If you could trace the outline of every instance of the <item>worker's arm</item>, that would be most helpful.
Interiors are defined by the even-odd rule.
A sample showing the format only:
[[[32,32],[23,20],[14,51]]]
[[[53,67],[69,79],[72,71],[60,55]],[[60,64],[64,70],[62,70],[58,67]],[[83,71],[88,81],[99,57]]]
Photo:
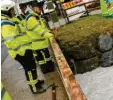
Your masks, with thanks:
[[[6,24],[2,26],[2,35],[1,33],[3,40],[3,41],[7,48],[15,49],[19,44],[19,43],[14,36],[16,36],[18,32],[16,26],[14,24],[12,25],[7,24],[6,26]],[[14,25],[14,26],[13,27],[13,25]]]
[[[33,28],[33,32],[36,34],[41,36],[45,38],[49,38],[51,42],[53,40],[54,36],[54,35],[48,32],[44,29],[43,28],[40,23],[39,20],[35,19],[37,18],[33,16],[29,18],[27,22],[27,26],[28,30],[32,30]]]

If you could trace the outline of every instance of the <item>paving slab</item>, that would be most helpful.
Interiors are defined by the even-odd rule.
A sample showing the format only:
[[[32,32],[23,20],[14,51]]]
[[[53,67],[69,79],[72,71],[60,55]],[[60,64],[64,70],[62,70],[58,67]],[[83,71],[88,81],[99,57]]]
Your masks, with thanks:
[[[52,100],[52,95],[51,88],[48,89],[45,93],[41,94],[32,94],[30,90],[28,84],[27,86],[26,79],[24,74],[24,70],[23,69],[19,70],[19,68],[21,65],[16,61],[12,59],[8,56],[2,65],[1,71],[1,75],[2,81],[5,87],[11,96],[12,100]],[[41,72],[39,67],[37,68],[38,72],[39,79],[44,79],[45,81],[45,86],[47,86],[53,83],[54,81],[55,83],[58,87],[56,90],[57,100],[69,100],[64,88],[62,81],[60,78],[60,77],[57,71],[53,72],[43,75],[42,72]]]

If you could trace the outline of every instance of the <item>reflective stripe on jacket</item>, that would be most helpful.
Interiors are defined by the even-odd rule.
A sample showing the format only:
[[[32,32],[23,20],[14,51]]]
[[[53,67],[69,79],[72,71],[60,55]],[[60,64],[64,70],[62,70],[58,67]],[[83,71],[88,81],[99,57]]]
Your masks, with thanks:
[[[22,55],[20,56],[24,56],[26,48],[27,49],[31,49],[31,46],[30,45],[32,44],[31,40],[27,35],[23,35],[19,34],[18,29],[16,24],[11,21],[12,20],[4,16],[2,16],[1,26],[1,30],[3,41],[7,48],[8,48],[8,52],[11,57],[15,58],[17,54]]]
[[[32,42],[32,49],[37,50],[43,49],[48,47],[48,39],[52,40],[53,38],[53,34],[49,33],[45,27],[43,22],[38,14],[37,14],[32,11],[30,11],[26,18],[26,27],[28,31],[27,33],[30,38],[31,36],[32,40],[33,40],[37,39],[38,41],[38,39],[42,41],[40,41]]]
[[[13,57],[15,57],[17,53],[18,52],[13,49],[16,49],[19,45],[18,41],[17,41],[14,39],[17,35],[18,37],[18,32],[17,28],[13,22],[12,23],[11,19],[5,16],[1,16],[2,20],[1,21],[1,35],[3,39],[4,43],[9,50],[8,49],[9,54]]]

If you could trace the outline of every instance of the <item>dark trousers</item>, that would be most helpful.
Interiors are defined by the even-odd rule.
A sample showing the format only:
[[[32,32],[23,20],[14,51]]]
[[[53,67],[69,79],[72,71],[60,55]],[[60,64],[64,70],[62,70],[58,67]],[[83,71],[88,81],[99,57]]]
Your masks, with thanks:
[[[45,60],[44,59],[44,58],[41,52],[42,51],[47,59],[48,57],[49,59],[50,55],[48,48],[44,48],[46,49],[37,50],[35,51],[37,56],[36,55],[36,60],[39,61]]]
[[[25,55],[23,56],[17,55],[15,59],[16,60],[22,65],[25,71],[25,74],[28,81],[28,77],[27,73],[28,71],[36,70],[36,65],[35,60],[33,55],[33,51],[31,50],[26,50]],[[53,64],[52,60],[48,61],[47,60],[46,64],[40,65],[42,71],[45,75],[45,73],[54,71],[54,62]],[[41,52],[42,50],[46,58],[49,58],[50,56],[50,54],[48,48],[44,48],[46,49],[38,50],[35,51],[37,56],[36,57],[37,62],[40,61],[44,60],[44,58]],[[33,77],[34,75],[36,80],[37,77],[37,72],[35,71],[33,73]]]
[[[26,50],[25,55],[23,56],[17,55],[15,59],[16,60],[22,65],[25,71],[31,71],[32,69],[36,69],[36,66],[35,59],[34,59],[32,50]]]
[[[32,75],[32,76],[34,80],[37,79],[37,75],[36,66],[35,60],[33,55],[33,51],[31,50],[26,50],[25,55],[23,56],[18,55],[15,57],[15,61],[16,59],[23,67],[24,68],[27,81],[29,81],[29,78],[28,71],[31,71]],[[51,61],[47,61],[46,64],[40,65],[42,71],[45,75],[45,73],[54,71],[54,63],[50,60]],[[47,47],[46,49],[38,50],[35,51],[37,56],[36,57],[37,62],[43,60],[44,60],[44,58],[41,52],[42,50],[46,58],[49,58],[50,56],[50,54]]]
[[[36,91],[37,93],[38,84],[37,86],[38,82],[37,77],[38,79],[37,73],[35,59],[34,59],[32,50],[26,50],[25,55],[23,56],[18,55],[15,57],[15,61],[16,59],[23,67],[25,71],[26,80],[27,80],[30,87],[31,91],[35,93]],[[36,79],[36,82],[32,84],[31,80],[32,81],[35,81]]]
[[[45,74],[49,72],[53,72],[55,70],[54,63],[53,64],[52,60],[47,61],[45,64],[42,64],[40,65],[41,71]],[[51,57],[50,53],[49,52],[48,48],[46,48],[41,50],[37,50],[35,51],[36,55],[36,59],[38,63],[38,61],[43,61],[44,59],[44,55],[43,57],[42,51],[44,54],[46,59]]]

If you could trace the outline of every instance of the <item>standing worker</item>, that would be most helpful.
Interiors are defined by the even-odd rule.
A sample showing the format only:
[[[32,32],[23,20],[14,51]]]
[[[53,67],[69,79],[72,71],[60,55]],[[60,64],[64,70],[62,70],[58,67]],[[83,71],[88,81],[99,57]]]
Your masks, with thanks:
[[[26,17],[26,21],[27,25],[26,25],[28,32],[27,31],[28,36],[32,38],[34,40],[38,39],[37,40],[37,41],[32,42],[32,48],[36,54],[36,59],[41,68],[42,71],[45,75],[45,73],[54,71],[54,62],[53,64],[52,59],[51,57],[48,49],[49,45],[49,41],[47,40],[50,40],[50,42],[53,38],[53,34],[50,33],[46,27],[44,22],[43,21],[41,17],[41,13],[43,9],[43,6],[44,2],[41,2],[33,1],[31,5],[32,7],[32,9]]]
[[[8,49],[8,52],[10,56],[19,62],[20,62],[20,63],[23,67],[25,71],[25,75],[28,83],[32,92],[35,93],[41,93],[45,92],[45,90],[42,86],[42,82],[43,83],[45,82],[42,80],[38,80],[36,68],[36,64],[34,59],[32,49],[30,45],[32,42],[30,37],[25,34],[24,35],[20,35],[16,24],[13,22],[11,18],[14,16],[14,9],[15,3],[13,1],[9,0],[2,0],[1,3],[1,33],[2,39],[5,45]]]
[[[42,47],[40,49],[43,49],[43,48],[47,50],[40,51],[42,52],[41,55],[40,52],[37,51],[39,49],[39,46],[37,45],[37,42],[39,42],[39,41],[33,43],[36,43],[37,46],[37,50],[36,50],[36,47],[35,48],[34,47],[31,49],[36,50],[35,53],[37,53],[38,52],[38,55],[40,55],[38,56],[37,61],[39,61],[38,59],[40,58],[41,60],[40,61],[42,65],[41,65],[41,70],[42,70],[42,72],[45,74],[46,73],[48,72],[54,71],[54,65],[53,62],[51,61],[51,58],[49,54],[49,52],[47,48],[48,46],[47,44],[46,47],[41,44],[40,44]],[[24,13],[21,15],[21,18],[17,17],[23,21],[24,24],[22,25],[23,26],[22,28],[26,29],[26,26],[25,23],[27,23],[25,22],[25,19],[24,19],[25,17],[24,17],[25,16],[25,12],[27,7],[27,4],[29,4],[26,2],[26,3],[22,3],[18,5],[19,5],[22,13]],[[50,34],[49,32],[51,31],[47,29],[47,27],[46,24],[43,18],[40,17],[40,21],[42,23],[42,26],[41,27],[47,32],[47,34]],[[41,3],[42,6],[42,8],[44,3],[44,2],[41,1],[40,3]],[[47,59],[44,57],[46,55],[48,58]],[[42,12],[42,9],[39,11]],[[22,15],[24,15],[22,19]],[[29,14],[29,12],[28,13],[30,16],[31,14]],[[44,56],[42,55],[43,52]],[[34,2],[34,3],[37,3],[37,2]],[[30,12],[32,12],[31,10]],[[35,39],[37,39],[37,37]],[[47,41],[45,43],[46,44]],[[53,36],[52,34],[51,34]],[[32,2],[31,2],[32,3]],[[21,23],[20,23],[21,24]],[[32,23],[31,23],[32,24]],[[31,37],[32,38],[32,37]],[[34,39],[34,38],[33,38]],[[41,41],[40,42],[41,42]],[[44,42],[43,42],[44,43]],[[39,43],[38,44],[39,44]],[[36,54],[37,55],[37,54]],[[36,57],[37,57],[37,56]],[[42,57],[43,56],[43,57]],[[39,64],[40,64],[40,63]]]

